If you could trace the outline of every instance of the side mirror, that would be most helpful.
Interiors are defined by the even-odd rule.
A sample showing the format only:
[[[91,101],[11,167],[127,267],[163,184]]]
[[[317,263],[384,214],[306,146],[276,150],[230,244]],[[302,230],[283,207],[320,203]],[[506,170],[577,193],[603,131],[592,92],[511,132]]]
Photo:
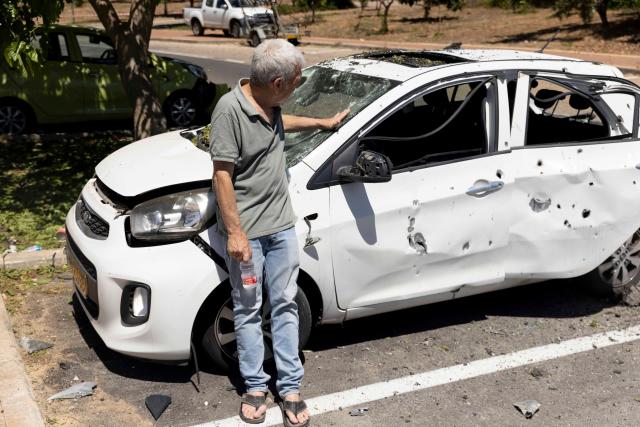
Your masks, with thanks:
[[[393,166],[391,160],[385,155],[375,152],[366,150],[361,152],[356,161],[355,166],[344,166],[338,169],[337,173],[340,178],[347,182],[387,182],[391,180]]]
[[[226,3],[222,3],[220,6],[220,8],[224,9],[228,9],[228,5]]]

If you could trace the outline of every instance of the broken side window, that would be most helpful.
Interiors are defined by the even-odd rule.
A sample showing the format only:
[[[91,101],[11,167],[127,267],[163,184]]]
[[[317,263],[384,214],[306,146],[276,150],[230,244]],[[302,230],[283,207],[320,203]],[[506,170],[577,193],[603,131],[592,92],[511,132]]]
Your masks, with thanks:
[[[393,165],[393,170],[412,169],[447,161],[458,160],[487,153],[489,145],[494,141],[496,132],[495,85],[493,78],[467,82],[435,90],[415,97],[383,121],[364,137],[360,139],[360,150],[368,150],[380,153],[389,157]]]
[[[626,93],[605,93],[599,96],[611,111],[616,118],[619,129],[619,133],[623,136],[632,134],[634,125],[634,117],[636,105],[636,96]]]
[[[529,100],[526,145],[555,144],[565,142],[593,141],[610,137],[609,127],[604,116],[595,103],[595,99],[585,95],[567,86],[542,78],[536,78],[531,81]]]

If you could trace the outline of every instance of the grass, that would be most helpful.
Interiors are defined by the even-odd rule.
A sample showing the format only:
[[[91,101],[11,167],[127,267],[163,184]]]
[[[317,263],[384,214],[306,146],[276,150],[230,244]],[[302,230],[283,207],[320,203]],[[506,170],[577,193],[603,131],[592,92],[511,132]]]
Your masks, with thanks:
[[[19,309],[22,302],[27,294],[36,288],[46,285],[59,278],[67,272],[68,267],[66,265],[57,267],[49,266],[43,266],[38,268],[27,270],[0,270],[0,294],[3,294],[6,299],[5,303],[7,310],[10,314],[16,313]]]
[[[44,248],[60,247],[62,243],[55,238],[56,232],[63,225],[68,210],[77,199],[86,181],[93,176],[95,166],[107,155],[132,141],[132,134],[127,131],[107,131],[92,133],[34,135],[17,137],[0,135],[0,237],[6,246],[10,238],[16,238],[18,250],[34,245],[40,245]]]

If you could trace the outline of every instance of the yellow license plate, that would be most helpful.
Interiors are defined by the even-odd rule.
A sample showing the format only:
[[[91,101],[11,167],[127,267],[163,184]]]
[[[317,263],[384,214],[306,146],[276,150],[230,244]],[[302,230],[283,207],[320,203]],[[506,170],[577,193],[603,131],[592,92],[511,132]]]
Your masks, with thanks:
[[[86,275],[80,268],[77,264],[77,261],[73,257],[69,257],[71,262],[69,264],[71,267],[73,279],[74,283],[85,299],[88,297],[89,290],[88,283]]]

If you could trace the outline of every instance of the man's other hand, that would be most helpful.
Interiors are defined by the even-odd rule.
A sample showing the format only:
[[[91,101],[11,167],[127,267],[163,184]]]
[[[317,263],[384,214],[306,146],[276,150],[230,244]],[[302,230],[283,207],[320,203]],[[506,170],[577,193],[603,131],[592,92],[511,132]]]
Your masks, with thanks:
[[[245,261],[249,261],[252,257],[252,250],[246,235],[244,232],[236,232],[228,235],[227,249],[230,256],[239,262]]]

